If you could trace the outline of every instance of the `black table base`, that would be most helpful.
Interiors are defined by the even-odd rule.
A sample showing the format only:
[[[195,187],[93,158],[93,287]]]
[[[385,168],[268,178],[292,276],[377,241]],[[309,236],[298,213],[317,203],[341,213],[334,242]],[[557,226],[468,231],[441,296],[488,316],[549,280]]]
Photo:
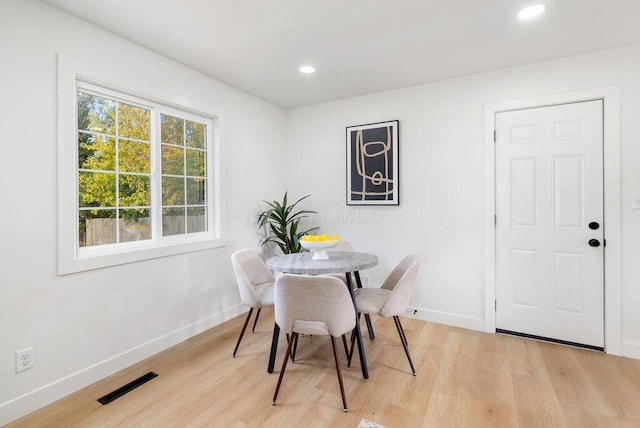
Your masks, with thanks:
[[[368,368],[364,351],[364,348],[361,331],[358,318],[358,310],[356,306],[355,297],[352,284],[351,274],[348,272],[345,273],[348,289],[354,304],[356,316],[356,322],[354,331],[355,335],[356,344],[358,351],[363,376],[364,380],[369,378]],[[275,361],[277,350],[280,328],[277,324],[274,324],[274,328],[271,348],[267,372],[272,374],[274,370]],[[369,316],[365,314],[369,336],[372,340],[375,339]],[[354,272],[356,280],[356,285],[358,288],[362,288],[359,272]]]

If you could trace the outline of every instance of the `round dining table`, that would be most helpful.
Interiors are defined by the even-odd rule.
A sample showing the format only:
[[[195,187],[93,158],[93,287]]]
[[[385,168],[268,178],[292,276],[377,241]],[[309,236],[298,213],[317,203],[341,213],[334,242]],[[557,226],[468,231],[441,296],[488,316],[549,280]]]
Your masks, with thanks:
[[[328,251],[329,258],[325,259],[313,259],[313,252],[306,252],[287,254],[270,258],[266,262],[267,266],[274,271],[284,273],[313,275],[343,273],[345,274],[348,289],[355,307],[355,299],[351,274],[355,276],[357,288],[361,288],[362,284],[359,272],[364,269],[375,267],[379,262],[375,255],[360,252],[346,251]],[[356,320],[356,326],[354,331],[363,377],[368,380],[368,369],[363,345],[361,332],[358,320]],[[268,367],[268,372],[273,373],[280,327],[275,323]],[[370,337],[374,338],[369,317],[365,316]],[[356,315],[359,312],[356,307]]]

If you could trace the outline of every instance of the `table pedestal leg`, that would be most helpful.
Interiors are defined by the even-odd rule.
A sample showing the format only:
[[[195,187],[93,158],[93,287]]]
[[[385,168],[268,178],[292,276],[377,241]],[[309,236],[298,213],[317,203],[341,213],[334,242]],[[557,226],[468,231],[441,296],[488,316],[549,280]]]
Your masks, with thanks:
[[[372,326],[370,316],[369,314],[364,314],[366,324],[370,340],[374,340],[375,339],[375,335]],[[354,272],[354,273],[356,280],[356,285],[358,288],[362,288],[362,285],[360,275],[358,271]]]
[[[276,322],[274,326],[272,342],[269,360],[268,367],[268,373],[272,373],[274,371],[274,367],[277,350],[280,329]]]
[[[345,273],[347,284],[348,289],[353,301],[356,312],[355,339],[358,350],[362,372],[364,379],[368,379],[369,377],[367,364],[364,349],[359,321],[359,315],[355,300],[355,296],[353,291],[352,284],[351,276],[349,272]]]

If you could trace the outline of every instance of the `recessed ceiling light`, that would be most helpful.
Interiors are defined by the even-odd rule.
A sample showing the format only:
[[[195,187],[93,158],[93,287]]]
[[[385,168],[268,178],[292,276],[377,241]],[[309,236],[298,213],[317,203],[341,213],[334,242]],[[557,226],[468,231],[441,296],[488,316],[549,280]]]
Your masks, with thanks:
[[[542,4],[534,4],[524,8],[518,13],[517,18],[520,20],[528,20],[537,16],[543,13],[546,7]]]
[[[315,68],[312,66],[307,65],[305,66],[301,66],[299,69],[299,71],[306,74],[310,74],[315,72]]]

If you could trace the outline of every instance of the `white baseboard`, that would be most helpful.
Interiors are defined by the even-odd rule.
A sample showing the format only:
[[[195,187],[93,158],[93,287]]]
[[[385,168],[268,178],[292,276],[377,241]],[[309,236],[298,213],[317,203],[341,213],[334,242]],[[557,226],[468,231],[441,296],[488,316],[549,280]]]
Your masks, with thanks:
[[[437,311],[414,307],[409,307],[405,315],[407,318],[414,318],[426,321],[432,322],[485,332],[485,321],[481,318],[477,318]],[[640,359],[640,343],[626,341],[622,343],[620,355],[629,358]]]
[[[636,359],[640,359],[640,343],[628,342],[623,342],[622,344],[621,355],[627,357]]]
[[[248,310],[243,304],[231,308],[190,324],[107,359],[94,365],[85,368],[21,396],[0,404],[0,426],[23,416],[95,382],[130,366],[157,353],[169,348],[236,316]]]
[[[449,313],[414,307],[409,307],[406,314],[406,317],[420,319],[426,321],[469,329],[479,331],[485,331],[485,323],[484,319]]]

